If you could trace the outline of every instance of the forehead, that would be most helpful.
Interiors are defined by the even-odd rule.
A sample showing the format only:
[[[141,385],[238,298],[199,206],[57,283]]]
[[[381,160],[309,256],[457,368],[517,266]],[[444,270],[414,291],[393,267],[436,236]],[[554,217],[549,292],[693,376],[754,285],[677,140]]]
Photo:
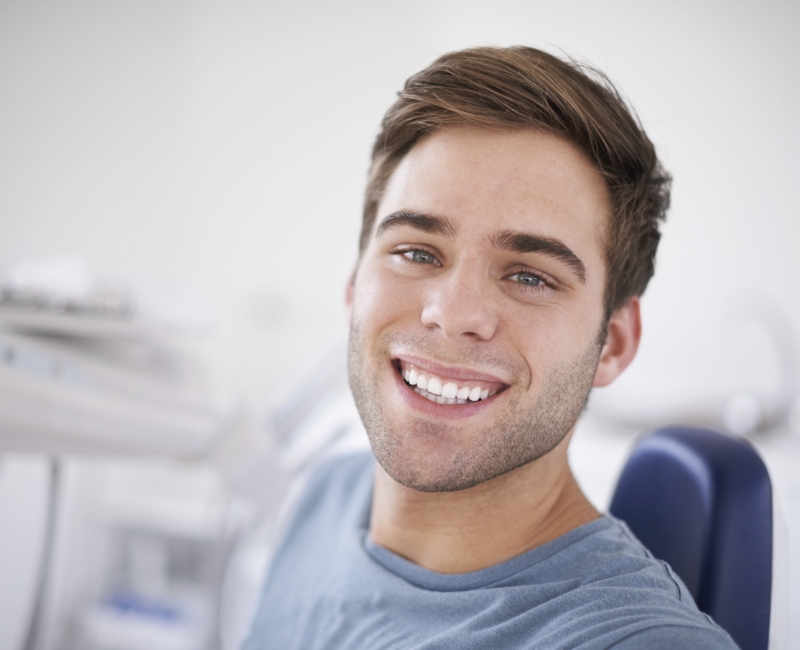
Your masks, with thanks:
[[[488,235],[499,230],[517,230],[560,239],[575,250],[602,264],[602,250],[610,214],[610,199],[605,181],[585,154],[565,139],[536,129],[500,130],[466,127],[455,127],[438,131],[420,141],[401,162],[389,181],[378,211],[378,221],[396,210],[414,210],[446,217],[454,222],[460,237]]]

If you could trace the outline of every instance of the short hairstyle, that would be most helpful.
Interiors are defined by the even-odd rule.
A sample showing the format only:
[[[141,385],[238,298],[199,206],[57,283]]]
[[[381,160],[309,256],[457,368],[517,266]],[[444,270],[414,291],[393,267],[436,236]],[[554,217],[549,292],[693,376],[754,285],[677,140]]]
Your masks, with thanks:
[[[585,152],[605,179],[611,197],[612,213],[605,240],[607,275],[604,300],[606,319],[630,298],[642,294],[654,272],[655,257],[660,235],[659,228],[669,204],[671,177],[660,164],[653,145],[644,132],[638,118],[606,76],[590,66],[563,60],[534,48],[520,46],[507,48],[485,47],[462,50],[442,56],[425,69],[410,77],[383,119],[380,132],[374,144],[365,199],[360,245],[361,253],[367,248],[380,201],[390,178],[400,161],[423,136],[451,125],[466,125],[508,129],[535,128],[564,137]]]

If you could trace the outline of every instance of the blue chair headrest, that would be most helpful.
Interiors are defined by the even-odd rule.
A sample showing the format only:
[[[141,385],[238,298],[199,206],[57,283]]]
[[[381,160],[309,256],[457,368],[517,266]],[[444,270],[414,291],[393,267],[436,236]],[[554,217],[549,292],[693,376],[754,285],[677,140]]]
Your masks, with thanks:
[[[708,430],[688,427],[670,427],[658,431],[641,440],[628,461],[619,480],[610,509],[610,513],[624,521],[655,557],[667,561],[688,587],[699,607],[727,631],[743,650],[766,650],[768,644],[772,574],[772,491],[767,469],[755,450],[748,442]]]

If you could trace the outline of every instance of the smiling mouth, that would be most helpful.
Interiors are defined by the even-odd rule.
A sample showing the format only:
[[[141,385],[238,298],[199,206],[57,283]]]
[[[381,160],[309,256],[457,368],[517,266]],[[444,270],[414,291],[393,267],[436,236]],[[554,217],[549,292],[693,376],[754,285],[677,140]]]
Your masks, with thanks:
[[[496,381],[480,380],[467,380],[455,378],[435,374],[416,365],[401,359],[394,359],[393,364],[403,379],[406,385],[416,393],[434,403],[445,405],[461,405],[486,400],[506,389],[508,385]]]

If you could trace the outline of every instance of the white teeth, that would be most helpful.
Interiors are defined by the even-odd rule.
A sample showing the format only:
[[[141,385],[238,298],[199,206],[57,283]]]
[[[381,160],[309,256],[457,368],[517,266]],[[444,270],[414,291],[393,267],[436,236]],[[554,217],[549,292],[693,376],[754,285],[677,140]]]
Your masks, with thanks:
[[[429,378],[428,383],[427,390],[432,393],[436,395],[442,395],[442,384],[439,378],[434,376]]]
[[[455,398],[458,392],[458,386],[452,382],[447,382],[442,388],[442,396],[448,399],[452,399]]]
[[[406,382],[414,388],[415,392],[436,403],[443,404],[465,404],[469,401],[474,402],[488,398],[497,392],[483,389],[479,386],[472,387],[466,386],[459,387],[455,382],[447,382],[442,385],[442,380],[435,376],[427,377],[413,368],[402,371],[402,375]]]

